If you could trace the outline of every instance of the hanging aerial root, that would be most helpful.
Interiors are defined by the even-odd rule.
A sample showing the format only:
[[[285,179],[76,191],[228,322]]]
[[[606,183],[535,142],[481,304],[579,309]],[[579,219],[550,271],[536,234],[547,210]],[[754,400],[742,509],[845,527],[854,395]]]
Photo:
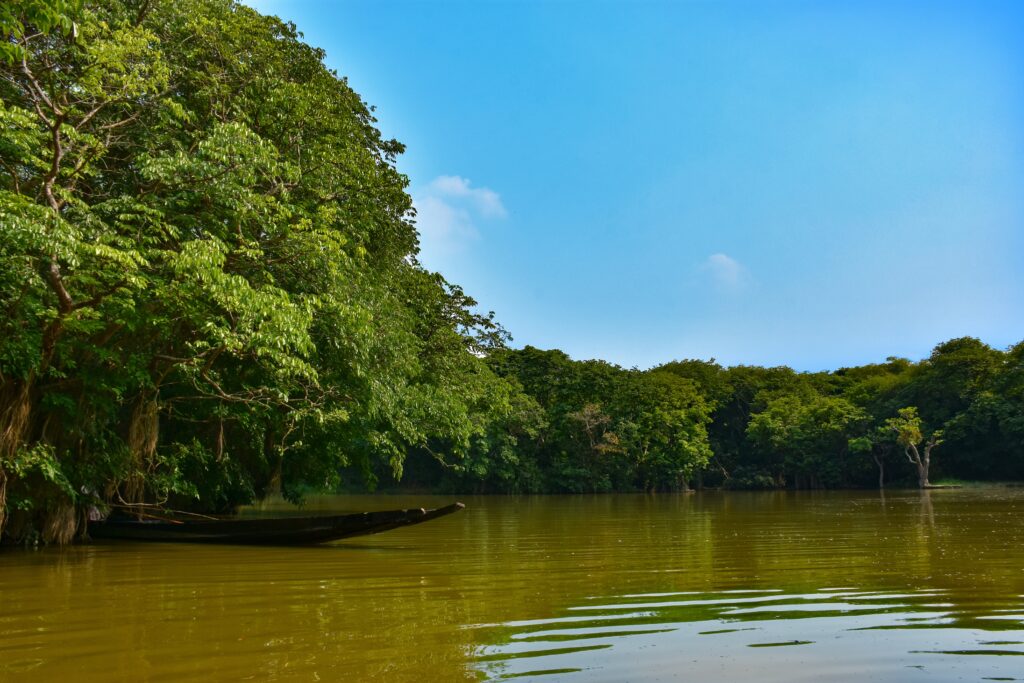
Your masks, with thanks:
[[[148,466],[152,463],[156,450],[159,433],[158,405],[155,396],[144,394],[139,397],[132,415],[128,433],[128,446],[140,469]]]
[[[42,537],[44,542],[48,544],[52,543],[63,545],[70,543],[76,535],[78,528],[79,516],[74,506],[70,503],[61,503],[46,512],[43,524]]]
[[[144,504],[145,484],[145,480],[143,476],[140,472],[136,471],[128,475],[125,479],[116,489],[116,497],[125,508],[130,509],[137,513],[136,506],[140,507]]]
[[[31,379],[23,381],[5,381],[0,387],[0,536],[2,536],[7,520],[6,498],[9,476],[5,466],[24,443],[31,417],[31,399],[32,383]]]
[[[31,381],[7,381],[0,388],[0,464],[9,459],[22,447],[30,423],[31,413],[31,393],[32,385]]]
[[[144,391],[139,397],[133,410],[128,427],[127,443],[132,459],[131,472],[115,489],[116,498],[127,507],[141,506],[145,501],[146,475],[155,467],[155,456],[159,433],[159,407],[155,395]],[[134,510],[137,515],[141,513],[141,508]]]
[[[3,469],[2,465],[0,465],[0,537],[2,537],[5,529],[7,516],[6,513],[7,474]]]

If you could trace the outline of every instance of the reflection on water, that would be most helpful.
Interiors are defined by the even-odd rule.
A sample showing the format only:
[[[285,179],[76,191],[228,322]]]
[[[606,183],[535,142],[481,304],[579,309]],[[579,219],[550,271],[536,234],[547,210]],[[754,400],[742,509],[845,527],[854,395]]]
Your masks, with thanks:
[[[1024,673],[1024,645],[1024,615],[1007,613],[1011,609],[991,604],[989,614],[959,612],[954,604],[944,601],[944,590],[912,590],[901,594],[848,588],[825,588],[809,593],[791,593],[778,590],[737,590],[714,593],[682,592],[594,597],[551,618],[480,626],[485,640],[497,643],[480,648],[476,660],[481,671],[492,679],[645,681],[666,680],[685,671],[685,679],[706,681],[907,680],[909,668],[918,670],[917,678],[932,680],[971,680],[982,674],[989,680],[1013,680]]]
[[[477,681],[482,678],[543,681],[891,681],[1024,680],[1024,489],[993,488],[934,492],[733,493],[468,499],[466,511],[425,525],[316,548],[254,548],[116,543],[58,550],[0,552],[0,681]],[[306,512],[433,506],[451,501],[438,498],[345,497],[312,500]]]

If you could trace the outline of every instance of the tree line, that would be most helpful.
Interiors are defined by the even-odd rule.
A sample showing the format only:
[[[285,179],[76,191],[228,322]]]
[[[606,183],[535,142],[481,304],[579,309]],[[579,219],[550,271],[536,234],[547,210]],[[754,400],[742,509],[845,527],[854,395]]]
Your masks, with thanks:
[[[918,458],[925,484],[934,449],[937,470],[966,477],[1019,478],[1023,426],[1021,346],[1002,352],[970,339],[949,341],[921,364],[902,360],[819,375],[685,360],[643,372],[594,361],[576,362],[559,352],[507,348],[508,335],[465,291],[419,264],[414,208],[396,161],[404,146],[378,132],[372,110],[299,34],[295,26],[228,0],[11,0],[0,5],[0,428],[0,534],[65,543],[81,531],[90,508],[146,514],[169,507],[222,513],[271,492],[298,501],[308,491],[395,480],[436,488],[501,492],[675,490],[704,484],[737,487],[866,485],[876,468],[900,479],[900,458]]]
[[[930,356],[916,363],[902,358],[829,372],[801,373],[787,367],[721,366],[713,361],[679,360],[647,370],[625,369],[600,361],[573,361],[561,351],[495,349],[486,359],[491,369],[525,393],[514,431],[502,431],[499,439],[481,439],[455,467],[417,456],[410,460],[409,478],[421,485],[481,492],[553,492],[672,491],[706,487],[734,489],[882,487],[888,485],[928,487],[934,477],[973,480],[1024,480],[1024,342],[1002,352],[968,336],[937,345]]]

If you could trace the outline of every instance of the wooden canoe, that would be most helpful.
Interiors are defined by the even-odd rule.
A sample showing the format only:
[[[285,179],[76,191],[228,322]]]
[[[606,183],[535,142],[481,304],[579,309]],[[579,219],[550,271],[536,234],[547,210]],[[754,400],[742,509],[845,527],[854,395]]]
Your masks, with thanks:
[[[218,520],[166,521],[111,520],[89,523],[88,533],[94,539],[117,539],[141,541],[260,545],[307,545],[372,534],[421,523],[456,512],[464,508],[462,502],[430,510],[423,508],[311,517],[248,518]]]

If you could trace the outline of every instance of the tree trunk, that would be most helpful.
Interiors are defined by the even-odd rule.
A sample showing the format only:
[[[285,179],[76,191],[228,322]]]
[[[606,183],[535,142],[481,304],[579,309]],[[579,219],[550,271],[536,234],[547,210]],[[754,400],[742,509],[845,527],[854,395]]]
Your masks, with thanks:
[[[923,483],[922,487],[926,487],[930,486],[929,478],[931,455],[932,449],[937,445],[937,441],[934,438],[926,444],[924,451],[924,456],[921,468],[923,479]]]
[[[928,475],[931,445],[926,448],[925,458],[924,462],[915,444],[909,444],[905,451],[909,461],[915,465],[918,471],[919,487],[922,489],[929,487]]]
[[[873,457],[878,467],[879,473],[878,481],[879,483],[879,490],[884,489],[884,461],[875,454]]]
[[[265,494],[268,495],[280,495],[283,490],[283,453],[279,452],[277,448],[273,432],[268,429],[265,438],[264,446],[266,459],[273,458],[273,467]]]
[[[33,378],[30,374],[29,379],[6,381],[0,388],[0,535],[2,535],[6,522],[6,499],[9,476],[6,465],[25,443],[31,420]]]

